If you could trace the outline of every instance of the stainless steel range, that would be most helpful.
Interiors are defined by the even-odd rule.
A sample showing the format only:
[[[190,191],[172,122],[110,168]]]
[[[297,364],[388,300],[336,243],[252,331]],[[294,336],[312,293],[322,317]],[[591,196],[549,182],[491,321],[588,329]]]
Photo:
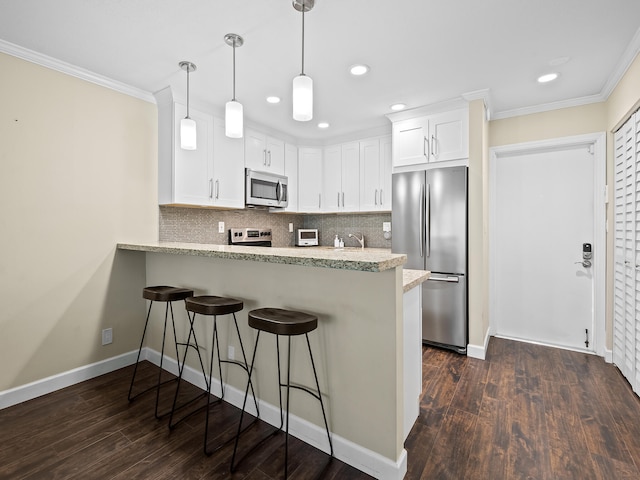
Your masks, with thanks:
[[[229,230],[229,245],[255,246],[272,247],[272,236],[271,229],[247,228],[233,228]]]

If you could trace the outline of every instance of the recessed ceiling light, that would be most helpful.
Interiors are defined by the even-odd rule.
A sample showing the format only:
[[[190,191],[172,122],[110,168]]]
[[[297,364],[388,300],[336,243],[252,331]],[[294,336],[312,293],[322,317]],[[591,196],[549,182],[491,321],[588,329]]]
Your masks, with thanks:
[[[393,111],[398,111],[402,110],[406,108],[406,104],[402,103],[397,103],[392,105],[391,104],[390,109]]]
[[[318,124],[318,128],[325,129],[329,127],[331,125],[327,122],[321,122],[319,123]]]
[[[547,83],[557,79],[559,74],[555,73],[549,73],[538,77],[537,81],[540,83]]]
[[[361,64],[355,64],[350,67],[350,73],[355,76],[360,76],[365,74],[369,71],[369,67],[367,65]]]
[[[276,104],[280,102],[280,98],[276,96],[268,96],[266,99],[267,102],[272,104]]]

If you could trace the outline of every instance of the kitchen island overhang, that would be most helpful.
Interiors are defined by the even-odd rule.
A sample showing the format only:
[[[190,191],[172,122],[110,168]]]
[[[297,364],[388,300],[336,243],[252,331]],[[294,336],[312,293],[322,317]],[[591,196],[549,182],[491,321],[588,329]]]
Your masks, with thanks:
[[[406,453],[403,446],[404,385],[403,374],[403,266],[406,256],[380,251],[340,251],[312,249],[250,247],[153,242],[118,245],[119,253],[126,255],[137,255],[136,251],[146,254],[146,285],[170,284],[193,288],[197,295],[210,294],[235,297],[245,301],[245,309],[237,315],[241,332],[251,354],[256,333],[247,326],[247,311],[267,306],[304,311],[317,314],[320,326],[310,337],[314,351],[318,353],[317,365],[321,388],[326,405],[337,458],[378,478],[401,479],[406,471]],[[278,393],[273,381],[277,374],[273,349],[265,347],[258,352],[255,380],[263,419],[274,424],[278,421]],[[291,412],[295,417],[290,432],[308,443],[326,451],[322,436],[322,418],[317,405],[301,396],[293,396]],[[228,388],[224,399],[237,406],[241,404],[247,377],[230,369],[223,372],[223,380]],[[298,341],[292,346],[293,377],[297,383],[310,384],[312,376]],[[199,318],[196,328],[199,338],[210,339],[211,323]],[[222,320],[221,338],[228,339],[236,352],[240,351]],[[157,330],[147,347],[159,352],[161,333]]]

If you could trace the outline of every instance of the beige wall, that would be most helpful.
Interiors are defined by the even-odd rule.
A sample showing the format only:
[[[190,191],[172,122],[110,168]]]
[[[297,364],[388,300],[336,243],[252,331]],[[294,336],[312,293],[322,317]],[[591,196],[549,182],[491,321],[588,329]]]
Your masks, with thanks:
[[[0,166],[0,203],[2,207],[0,218],[0,391],[21,385],[133,350],[137,346],[144,303],[139,297],[125,294],[132,289],[138,290],[144,282],[144,264],[135,256],[114,253],[117,241],[153,240],[157,238],[158,210],[156,203],[157,179],[157,115],[155,105],[4,54],[0,54]],[[109,346],[101,347],[101,329],[113,327],[114,343]]]
[[[596,103],[582,106],[566,108],[547,112],[491,121],[489,128],[489,147],[599,132],[607,132],[607,184],[611,185],[613,181],[613,142],[612,131],[640,105],[640,56],[636,58],[606,102]],[[607,221],[608,225],[607,244],[606,329],[607,333],[606,346],[610,350],[612,346],[613,245],[613,215],[612,188],[609,189],[610,200],[607,206]],[[489,221],[487,215],[485,222]]]
[[[479,347],[484,346],[484,340],[488,327],[488,316],[487,311],[488,297],[485,293],[488,283],[488,271],[485,264],[485,251],[487,247],[485,212],[485,205],[483,199],[486,195],[485,168],[487,160],[487,126],[485,106],[483,100],[475,100],[469,103],[469,162],[468,179],[469,201],[468,224],[469,246],[469,281],[469,344]]]

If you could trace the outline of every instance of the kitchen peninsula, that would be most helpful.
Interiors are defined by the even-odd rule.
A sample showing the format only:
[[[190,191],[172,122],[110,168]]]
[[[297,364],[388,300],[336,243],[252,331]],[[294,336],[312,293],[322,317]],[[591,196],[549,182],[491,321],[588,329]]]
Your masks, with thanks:
[[[119,256],[146,254],[146,284],[153,285],[168,284],[191,288],[199,295],[207,294],[235,297],[244,301],[244,310],[237,315],[248,356],[252,351],[256,333],[247,326],[247,311],[267,306],[299,310],[316,314],[319,319],[318,329],[310,335],[316,361],[322,393],[326,401],[329,424],[338,458],[378,478],[401,479],[406,471],[406,453],[403,446],[406,435],[405,402],[406,391],[415,392],[415,385],[407,385],[405,350],[416,352],[420,345],[419,330],[408,339],[403,313],[403,298],[428,277],[428,272],[402,272],[406,257],[380,249],[276,248],[158,242],[137,244],[118,244]],[[278,399],[273,379],[277,378],[274,345],[258,350],[255,369],[257,394],[261,401],[261,418],[276,424]],[[316,403],[296,394],[292,399],[292,433],[308,443],[328,451],[322,428],[322,418]],[[241,404],[247,376],[233,368],[223,373],[226,389],[224,399],[235,405]],[[292,375],[296,383],[310,384],[312,378],[301,342],[293,341]],[[219,322],[221,338],[235,348],[235,358],[240,358],[240,349],[223,316]],[[207,349],[211,336],[211,323],[198,318],[195,330]],[[158,351],[161,332],[157,331],[150,347]],[[151,313],[160,317],[164,313],[159,311]],[[417,405],[418,397],[409,401]]]

